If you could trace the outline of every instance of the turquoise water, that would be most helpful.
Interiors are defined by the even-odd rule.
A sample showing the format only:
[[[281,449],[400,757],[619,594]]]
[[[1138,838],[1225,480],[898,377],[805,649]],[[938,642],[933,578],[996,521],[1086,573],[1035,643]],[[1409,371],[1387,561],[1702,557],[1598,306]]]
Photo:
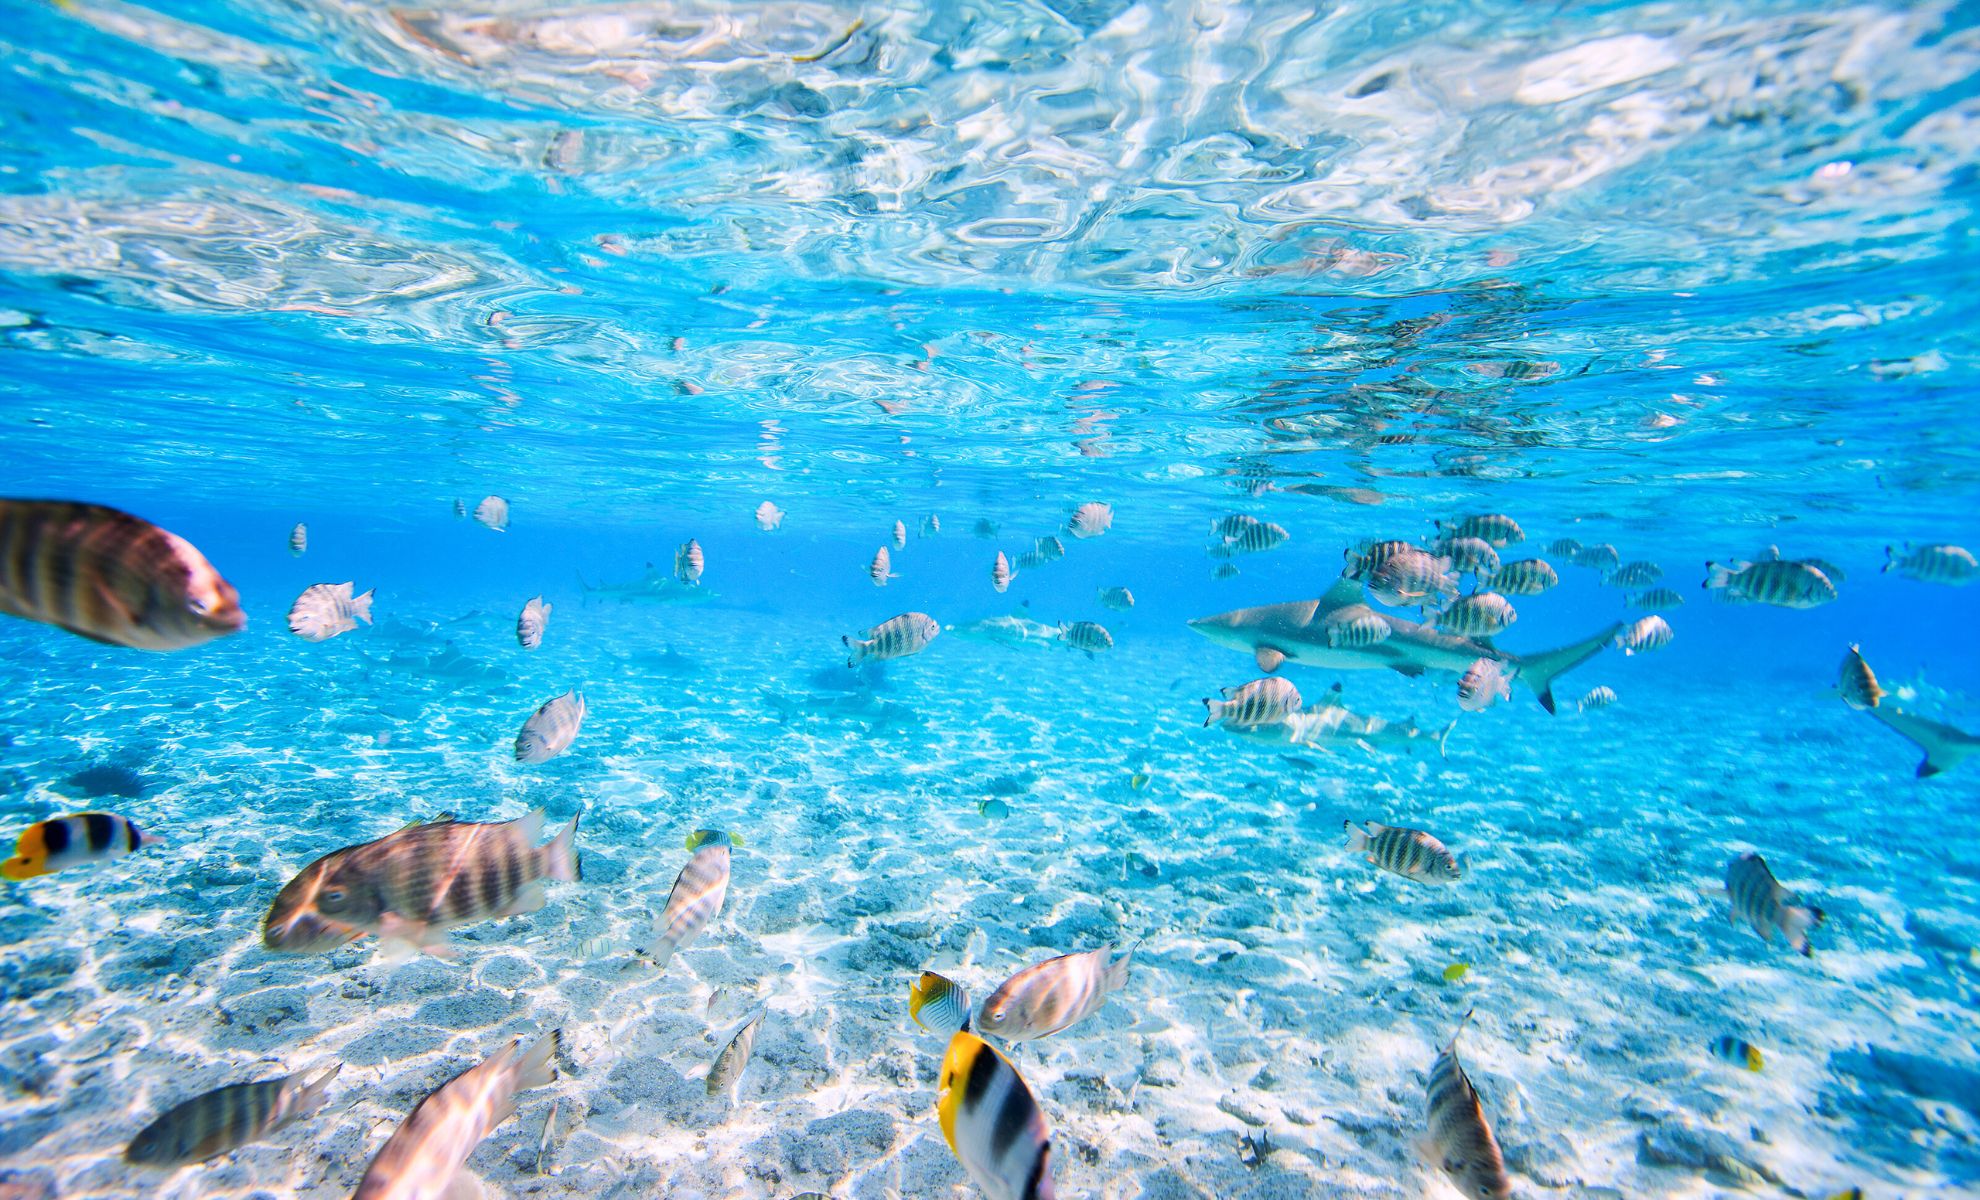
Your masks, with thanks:
[[[70,811],[115,811],[159,838],[127,858],[0,886],[0,1197],[345,1196],[419,1097],[519,1035],[561,1028],[560,1071],[467,1160],[491,1196],[959,1198],[977,1194],[936,1125],[941,1039],[907,1020],[908,984],[935,969],[981,998],[1026,963],[1138,939],[1131,982],[1076,1027],[1011,1051],[1052,1128],[1058,1194],[1076,1198],[1458,1196],[1419,1152],[1425,1076],[1453,1030],[1522,1197],[1980,1196],[1980,761],[1917,779],[1920,748],[1834,696],[1838,660],[1858,643],[1896,709],[1980,733],[1980,590],[1882,573],[1888,544],[1980,545],[1976,223],[1980,31],[1971,5],[1009,4],[520,5],[74,3],[9,9],[0,168],[0,495],[106,503],[184,535],[241,591],[246,630],[197,649],[151,655],[0,617],[0,837]],[[1412,743],[1271,744],[1204,727],[1201,699],[1259,677],[1252,659],[1193,632],[1187,619],[1326,593],[1350,548],[1472,513],[1510,513],[1561,577],[1496,643],[1527,656],[1659,611],[1676,634],[1666,649],[1600,652],[1560,677],[1553,716],[1520,681],[1487,712],[1461,712],[1454,674],[1286,665],[1303,698],[1429,731]],[[509,821],[540,805],[553,827],[581,814],[582,882],[551,884],[543,910],[456,930],[452,958],[391,959],[369,938],[325,955],[271,954],[261,922],[279,888],[320,855],[439,816]],[[343,1062],[324,1110],[230,1155],[168,1172],[119,1157],[152,1117],[208,1088]],[[723,913],[662,973],[634,956],[701,827],[741,834]],[[1840,567],[1836,601],[1805,610],[1715,602],[1703,568],[1769,547]],[[1826,916],[1807,958],[1728,920],[1725,864],[1749,849]],[[1344,820],[1429,830],[1464,863],[1463,880],[1434,888],[1375,869],[1343,846]],[[1683,603],[1646,609],[1549,548],[1562,537],[1659,564]],[[305,586],[375,588],[374,623],[318,644],[290,635],[284,617]],[[840,638],[914,610],[949,627],[921,654],[853,674]],[[519,765],[513,740],[536,706],[575,687],[588,714],[567,754]],[[971,640],[972,621],[1103,624],[1111,651]],[[733,1106],[706,1095],[707,1066],[757,1004],[769,1008]],[[1210,524],[1238,512],[1284,528],[1283,546],[1220,559]],[[707,558],[701,587],[605,589],[671,570],[689,537]],[[996,593],[990,569],[1052,535],[1066,548]],[[554,606],[540,650],[516,644],[516,613],[537,594]],[[511,503],[506,533],[453,514],[492,494]],[[1758,1074],[1712,1056],[1724,1034],[1764,1052]],[[1113,506],[1104,537],[1066,532],[1083,502]],[[897,577],[876,589],[867,567],[884,544]]]

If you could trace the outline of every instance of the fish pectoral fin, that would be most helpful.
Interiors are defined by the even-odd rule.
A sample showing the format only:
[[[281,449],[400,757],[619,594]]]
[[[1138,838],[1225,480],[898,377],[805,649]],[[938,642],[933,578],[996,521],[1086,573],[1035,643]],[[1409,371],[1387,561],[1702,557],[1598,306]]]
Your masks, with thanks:
[[[511,902],[501,911],[500,916],[506,917],[536,912],[543,908],[546,902],[545,890],[542,882],[538,880],[525,885]]]
[[[442,958],[451,957],[453,952],[444,942],[444,936],[436,933],[430,925],[405,918],[394,912],[387,912],[382,916],[377,935],[388,958],[408,957],[421,951]]]
[[[1254,658],[1259,669],[1268,674],[1275,672],[1287,659],[1286,654],[1278,649],[1267,646],[1260,646],[1254,649]]]
[[[480,1178],[474,1173],[464,1167],[459,1169],[440,1196],[440,1200],[486,1200],[487,1192]]]

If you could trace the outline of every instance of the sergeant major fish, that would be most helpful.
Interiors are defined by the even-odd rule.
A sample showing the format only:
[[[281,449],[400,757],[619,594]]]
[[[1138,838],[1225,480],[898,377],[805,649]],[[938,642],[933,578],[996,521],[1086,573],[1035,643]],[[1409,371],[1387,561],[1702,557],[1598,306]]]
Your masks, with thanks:
[[[236,589],[187,540],[127,513],[99,505],[54,501],[0,499],[0,612],[51,625],[96,641],[151,651],[181,650],[241,631],[246,621]]]
[[[705,568],[705,556],[697,540],[691,538],[677,549],[675,560],[676,576],[681,583],[689,587],[699,587]]]
[[[1837,599],[1837,591],[1832,581],[1818,569],[1801,562],[1772,560],[1757,562],[1736,561],[1728,565],[1709,562],[1703,588],[1720,593],[1722,598],[1737,603],[1753,602],[1798,609],[1813,608]]]
[[[903,521],[897,519],[893,526],[892,537],[894,550],[905,549],[907,542],[907,530]]]
[[[545,602],[540,595],[527,602],[519,615],[516,628],[517,641],[524,649],[533,650],[540,646],[553,606]]]
[[[1283,677],[1272,676],[1252,681],[1238,687],[1221,689],[1222,699],[1203,698],[1207,711],[1204,721],[1205,728],[1220,722],[1230,728],[1283,723],[1289,715],[1301,709],[1302,699],[1295,685]]]
[[[1662,616],[1653,614],[1642,618],[1629,626],[1617,635],[1615,645],[1627,655],[1649,652],[1668,646],[1674,638],[1674,632]]]
[[[1101,536],[1111,528],[1115,516],[1110,505],[1098,502],[1089,502],[1080,505],[1074,510],[1067,522],[1067,530],[1075,539],[1086,539]]]
[[[997,551],[991,571],[991,579],[994,591],[1001,594],[1006,592],[1014,576],[1004,551]]]
[[[1460,679],[1458,693],[1461,709],[1473,712],[1482,712],[1500,700],[1510,698],[1510,684],[1500,664],[1493,660],[1481,658],[1475,661]]]
[[[307,640],[321,642],[356,629],[358,619],[372,624],[371,610],[375,589],[354,595],[352,581],[338,584],[320,583],[306,588],[292,605],[288,615],[288,624],[291,632]]]
[[[1964,585],[1980,575],[1980,563],[1971,552],[1960,546],[1945,544],[1936,544],[1914,547],[1907,542],[1901,552],[1895,547],[1886,547],[1887,560],[1882,570],[1887,573],[1895,569],[1907,577],[1921,581],[1955,586]]]
[[[842,636],[842,642],[850,651],[846,666],[853,667],[869,659],[885,660],[920,654],[938,635],[941,629],[929,615],[918,612],[906,612],[861,633],[858,637]]]
[[[588,712],[584,697],[574,689],[543,703],[524,723],[516,738],[514,754],[516,761],[524,763],[541,763],[562,754],[571,746]]]
[[[1227,536],[1209,549],[1213,557],[1228,558],[1243,554],[1259,553],[1273,549],[1289,540],[1289,534],[1284,528],[1274,523],[1255,522],[1241,528],[1236,534]]]
[[[1498,549],[1524,540],[1524,532],[1512,517],[1501,514],[1480,514],[1465,517],[1452,522],[1438,521],[1434,523],[1440,534],[1448,538],[1477,538]]]
[[[560,1032],[552,1030],[524,1049],[522,1037],[515,1038],[484,1062],[454,1077],[420,1101],[370,1163],[351,1200],[433,1200],[462,1194],[454,1185],[468,1158],[489,1133],[515,1113],[517,1092],[547,1085],[556,1078],[552,1060],[560,1041]]]
[[[732,1103],[752,1054],[754,1042],[768,1009],[760,1006],[756,1013],[743,1023],[713,1062],[706,1080],[706,1091],[709,1096],[728,1096]]]
[[[785,515],[784,511],[780,509],[771,501],[765,500],[759,504],[753,515],[760,532],[775,532],[780,528]]]
[[[1655,609],[1681,606],[1684,602],[1683,595],[1668,587],[1658,587],[1637,594],[1629,598],[1627,602],[1628,606],[1641,609]]]
[[[891,557],[888,549],[883,546],[878,548],[869,565],[867,572],[875,587],[885,587],[888,580],[900,577],[891,570]]]
[[[313,1074],[304,1070],[285,1077],[220,1087],[179,1103],[148,1124],[126,1147],[123,1157],[129,1163],[166,1168],[209,1159],[270,1136],[294,1122],[316,1112],[324,1103],[325,1093],[341,1066],[331,1066]]]
[[[1134,596],[1127,587],[1101,587],[1098,592],[1098,599],[1102,606],[1113,611],[1129,611],[1134,607],[1135,601]]]
[[[85,812],[45,820],[29,826],[18,835],[15,854],[0,863],[0,877],[19,882],[76,865],[114,860],[138,848],[146,840],[137,827],[127,819],[105,812]]]
[[[1807,933],[1822,924],[1826,914],[1819,908],[1792,903],[1796,898],[1778,883],[1765,862],[1757,853],[1745,852],[1733,859],[1727,867],[1725,885],[1729,903],[1729,918],[1735,926],[1744,920],[1768,942],[1777,928],[1790,947],[1805,956],[1813,955]]]
[[[971,1031],[959,1031],[951,1039],[938,1080],[937,1114],[944,1136],[966,1173],[989,1200],[1056,1200],[1050,1162],[1051,1138],[1046,1119],[1015,1066]]]
[[[1469,572],[1482,577],[1488,577],[1499,571],[1501,565],[1499,556],[1491,544],[1477,537],[1461,537],[1446,540],[1439,545],[1439,553],[1450,560],[1451,569],[1461,572]]]
[[[652,941],[637,952],[664,970],[672,956],[692,942],[721,911],[731,875],[731,846],[743,844],[736,836],[718,830],[698,830],[687,837],[687,848],[694,853],[676,878],[664,908],[654,925]]]
[[[1368,862],[1396,874],[1420,883],[1450,883],[1463,879],[1463,868],[1441,841],[1426,832],[1404,827],[1393,827],[1370,821],[1363,821],[1358,829],[1353,821],[1345,821],[1344,826],[1348,834],[1348,850],[1364,854]]]
[[[292,556],[299,557],[306,552],[308,539],[306,525],[298,522],[292,529],[288,542],[289,549]]]
[[[1608,573],[1603,580],[1606,585],[1628,589],[1647,587],[1661,581],[1664,573],[1658,565],[1645,561],[1633,561],[1621,565]]]
[[[1381,603],[1395,607],[1422,606],[1436,609],[1458,593],[1457,579],[1449,570],[1449,560],[1413,550],[1402,550],[1382,559],[1369,573],[1366,581],[1369,593]]]
[[[1576,711],[1589,711],[1603,708],[1615,703],[1618,698],[1614,690],[1605,684],[1591,689],[1576,702]]]
[[[1557,586],[1559,582],[1558,574],[1550,564],[1540,559],[1523,559],[1504,563],[1483,583],[1486,589],[1507,596],[1531,596],[1541,594]]]
[[[473,518],[485,527],[497,532],[506,532],[510,518],[510,509],[509,502],[500,496],[490,495],[480,501],[473,511]]]
[[[263,942],[268,950],[286,953],[326,952],[366,934],[436,954],[445,954],[446,931],[466,924],[538,911],[545,904],[544,881],[578,881],[581,871],[575,844],[577,817],[547,845],[537,846],[545,815],[539,807],[516,821],[471,824],[448,819],[410,826],[376,840],[336,850],[314,861],[280,890],[264,920]]]
[[[1504,596],[1489,591],[1469,594],[1454,601],[1438,615],[1436,624],[1439,631],[1462,636],[1490,636],[1501,632],[1517,620],[1515,609]]]
[[[1476,1091],[1463,1068],[1456,1052],[1457,1037],[1472,1015],[1468,1013],[1432,1065],[1426,1089],[1426,1135],[1423,1145],[1427,1155],[1469,1200],[1508,1200],[1512,1193],[1503,1155]]]
[[[1061,956],[1024,968],[1005,981],[983,1002],[976,1021],[977,1030],[1016,1042],[1043,1038],[1063,1031],[1098,1010],[1109,996],[1128,982],[1133,948],[1115,957],[1111,943],[1089,952]]]
[[[1071,648],[1084,652],[1089,659],[1096,657],[1097,653],[1114,648],[1113,636],[1102,626],[1091,621],[1076,621],[1059,626],[1058,638]]]

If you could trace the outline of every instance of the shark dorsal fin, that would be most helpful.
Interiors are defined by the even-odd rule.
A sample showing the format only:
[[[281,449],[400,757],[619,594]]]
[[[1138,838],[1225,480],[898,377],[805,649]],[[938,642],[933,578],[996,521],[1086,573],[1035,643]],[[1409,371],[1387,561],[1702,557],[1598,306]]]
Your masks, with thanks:
[[[1328,590],[1319,600],[1319,606],[1322,612],[1364,602],[1363,585],[1360,581],[1343,575]]]

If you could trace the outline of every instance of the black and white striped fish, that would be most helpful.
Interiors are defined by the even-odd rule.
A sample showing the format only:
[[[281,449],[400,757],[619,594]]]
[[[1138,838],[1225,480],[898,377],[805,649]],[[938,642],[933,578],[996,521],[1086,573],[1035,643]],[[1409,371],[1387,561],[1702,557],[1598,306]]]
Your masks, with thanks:
[[[372,622],[371,610],[375,589],[353,595],[354,583],[349,581],[340,584],[319,583],[306,588],[292,605],[288,615],[288,624],[292,633],[307,640],[321,642],[357,628],[357,620],[362,619],[367,625]]]
[[[1769,943],[1775,929],[1779,930],[1790,947],[1805,956],[1813,956],[1807,933],[1824,923],[1825,913],[1820,908],[1794,903],[1797,897],[1779,884],[1762,857],[1751,851],[1734,858],[1727,867],[1725,885],[1729,903],[1729,918],[1735,926],[1744,920]]]
[[[1015,575],[1004,552],[998,551],[993,562],[991,577],[993,588],[999,594],[1006,592]]]
[[[289,549],[292,556],[300,557],[306,552],[308,541],[306,524],[298,522],[292,529],[288,542]]]
[[[1097,623],[1088,621],[1076,621],[1060,625],[1058,633],[1059,640],[1074,649],[1084,652],[1090,660],[1100,652],[1111,650],[1114,646],[1114,640],[1110,632]]]
[[[1457,1036],[1472,1015],[1468,1013],[1432,1065],[1426,1089],[1426,1135],[1423,1148],[1434,1163],[1469,1200],[1507,1200],[1511,1195],[1511,1184],[1501,1150],[1483,1110],[1479,1097],[1463,1068],[1456,1051]]]
[[[552,1031],[525,1048],[517,1037],[484,1062],[452,1078],[421,1101],[372,1160],[352,1200],[433,1200],[458,1194],[452,1185],[467,1159],[486,1136],[515,1113],[517,1092],[550,1084],[556,1076],[552,1060],[560,1041],[559,1031]]]
[[[1261,524],[1259,518],[1246,514],[1229,514],[1212,522],[1210,529],[1211,536],[1219,540],[1225,540],[1239,536],[1248,529]]]
[[[1086,539],[1100,536],[1109,531],[1115,516],[1110,505],[1100,502],[1087,502],[1078,506],[1068,519],[1067,530],[1075,539]]]
[[[1881,570],[1886,573],[1895,570],[1908,577],[1919,581],[1956,586],[1965,584],[1980,576],[1980,563],[1971,552],[1960,546],[1947,544],[1933,544],[1914,547],[1907,542],[1901,549],[1886,546],[1887,561]]]
[[[910,989],[908,1006],[911,1019],[923,1029],[948,1037],[958,1031],[970,1029],[970,1008],[967,993],[961,986],[936,972],[924,971]]]
[[[1501,632],[1517,620],[1517,613],[1504,595],[1488,591],[1469,594],[1455,600],[1438,615],[1436,625],[1439,631],[1468,637],[1489,636]]]
[[[490,495],[481,500],[473,511],[473,518],[485,527],[498,532],[506,532],[510,518],[510,509],[509,502],[500,496]]]
[[[1631,655],[1657,650],[1669,645],[1674,638],[1674,631],[1661,615],[1652,614],[1641,618],[1618,633],[1613,644],[1627,655]]]
[[[238,632],[246,624],[237,592],[191,543],[147,521],[104,506],[58,501],[0,499],[0,612],[52,625],[97,641],[144,650],[167,651],[183,649]]]
[[[553,606],[545,602],[540,595],[527,602],[519,615],[516,630],[519,643],[524,649],[533,650],[540,646]]]
[[[570,747],[578,733],[587,713],[586,703],[582,695],[573,689],[544,703],[523,725],[516,738],[514,757],[521,763],[541,763],[562,754]]]
[[[1655,609],[1681,606],[1684,602],[1683,595],[1668,587],[1657,587],[1634,595],[1626,602],[1630,607],[1642,609]]]
[[[905,549],[907,542],[907,529],[903,521],[897,519],[893,526],[892,539],[894,549]]]
[[[731,845],[737,843],[733,836],[720,831],[702,830],[688,836],[688,848],[694,852],[674,882],[665,907],[653,926],[651,940],[637,952],[663,969],[673,956],[697,938],[721,911],[731,876]]]
[[[1620,565],[1605,575],[1603,582],[1610,586],[1628,589],[1643,588],[1657,583],[1663,578],[1664,572],[1658,564],[1639,560]]]
[[[84,812],[46,820],[30,825],[18,836],[15,855],[0,863],[0,877],[18,881],[87,863],[107,861],[124,856],[142,845],[145,839],[134,823],[117,815],[100,812]]]
[[[1546,561],[1537,558],[1517,560],[1504,563],[1485,582],[1486,589],[1508,596],[1530,596],[1542,594],[1558,585],[1559,579],[1556,570]]]
[[[1066,549],[1063,542],[1056,536],[1048,535],[1034,539],[1034,552],[1045,562],[1057,561],[1065,557]]]
[[[1613,545],[1605,543],[1583,546],[1574,553],[1571,561],[1578,566],[1595,570],[1605,574],[1621,565],[1619,554]]]
[[[1449,561],[1411,548],[1390,554],[1371,570],[1366,581],[1369,593],[1381,603],[1396,607],[1424,606],[1437,607],[1458,593],[1457,579],[1449,570]]]
[[[177,1104],[146,1126],[129,1144],[123,1153],[127,1162],[162,1167],[202,1161],[270,1136],[295,1121],[313,1113],[322,1106],[327,1088],[342,1067],[333,1065],[314,1074],[299,1072],[285,1077],[221,1087]]]
[[[270,950],[288,953],[326,952],[365,934],[433,953],[445,953],[445,932],[466,924],[538,911],[545,903],[544,881],[577,881],[581,874],[575,843],[576,818],[547,845],[537,846],[545,822],[542,808],[510,822],[474,823],[445,820],[411,825],[376,840],[334,851],[311,863],[280,890],[264,920],[263,944]]]
[[[877,626],[862,632],[858,637],[844,636],[841,641],[851,651],[846,665],[853,667],[869,659],[887,660],[918,654],[928,646],[940,632],[940,627],[929,615],[919,612],[907,612],[891,618]]]
[[[1098,600],[1102,606],[1113,611],[1131,611],[1135,604],[1135,599],[1131,591],[1122,585],[1114,587],[1101,587],[1098,591]]]
[[[1606,707],[1616,702],[1618,698],[1617,693],[1611,688],[1605,685],[1600,685],[1591,689],[1576,702],[1577,711],[1590,711]]]
[[[1044,1115],[1015,1067],[981,1038],[961,1030],[951,1039],[938,1081],[937,1116],[946,1139],[968,1175],[989,1200],[1056,1200],[1050,1165],[1051,1135]]]
[[[1851,643],[1839,670],[1837,692],[1847,705],[1860,711],[1877,708],[1885,694],[1868,663],[1862,656],[1858,645]]]
[[[1251,681],[1241,686],[1221,689],[1222,699],[1203,698],[1207,710],[1204,727],[1220,723],[1228,727],[1238,728],[1281,723],[1290,714],[1301,709],[1302,699],[1295,685],[1283,676],[1270,676]]]
[[[1798,609],[1813,608],[1837,599],[1837,591],[1832,581],[1818,569],[1801,562],[1772,560],[1757,562],[1737,561],[1724,565],[1713,562],[1706,563],[1708,575],[1702,587],[1720,593],[1723,599],[1741,603],[1751,602]]]
[[[1392,626],[1379,614],[1365,606],[1353,605],[1344,608],[1331,615],[1325,623],[1325,633],[1328,646],[1334,648],[1363,648],[1377,644],[1387,639],[1393,632]]]
[[[879,547],[869,565],[867,573],[876,587],[885,587],[888,580],[900,577],[891,570],[891,555],[886,546]]]
[[[1570,562],[1576,561],[1576,557],[1582,549],[1581,543],[1574,539],[1565,537],[1555,540],[1548,548],[1548,553]]]
[[[1451,569],[1489,577],[1498,571],[1501,565],[1499,555],[1491,544],[1478,537],[1458,537],[1445,540],[1438,545],[1438,553],[1450,560]]]
[[[1392,540],[1362,542],[1359,548],[1351,548],[1344,551],[1344,574],[1350,578],[1365,580],[1388,559],[1407,552],[1434,557],[1429,551],[1408,541]]]
[[[1498,549],[1524,540],[1523,530],[1512,517],[1501,514],[1479,514],[1461,518],[1453,522],[1437,521],[1436,526],[1442,536],[1449,538],[1477,537]]]
[[[941,525],[939,515],[931,514],[921,518],[917,532],[918,536],[922,538],[930,538],[940,535]]]
[[[1435,837],[1423,831],[1404,827],[1393,827],[1370,821],[1363,821],[1358,829],[1354,821],[1345,821],[1344,827],[1348,835],[1347,847],[1352,851],[1364,854],[1368,862],[1398,875],[1421,883],[1450,883],[1462,879],[1463,871],[1453,854]]]
[[[1029,1041],[1061,1032],[1098,1010],[1109,996],[1127,984],[1134,948],[1116,955],[1111,943],[1092,951],[1056,957],[1022,969],[1000,985],[982,1004],[974,1027],[1011,1041]]]
[[[727,1095],[733,1103],[735,1090],[739,1085],[751,1057],[754,1042],[762,1021],[767,1014],[767,1007],[762,1007],[739,1028],[712,1064],[706,1080],[706,1091],[709,1096]]]
[[[1230,558],[1238,555],[1264,552],[1275,548],[1289,540],[1289,534],[1282,526],[1267,522],[1254,522],[1241,528],[1234,534],[1224,536],[1221,541],[1210,547],[1211,556],[1222,558]]]
[[[676,576],[681,583],[691,587],[699,585],[704,573],[705,565],[705,556],[697,540],[691,538],[677,549],[675,560]]]

